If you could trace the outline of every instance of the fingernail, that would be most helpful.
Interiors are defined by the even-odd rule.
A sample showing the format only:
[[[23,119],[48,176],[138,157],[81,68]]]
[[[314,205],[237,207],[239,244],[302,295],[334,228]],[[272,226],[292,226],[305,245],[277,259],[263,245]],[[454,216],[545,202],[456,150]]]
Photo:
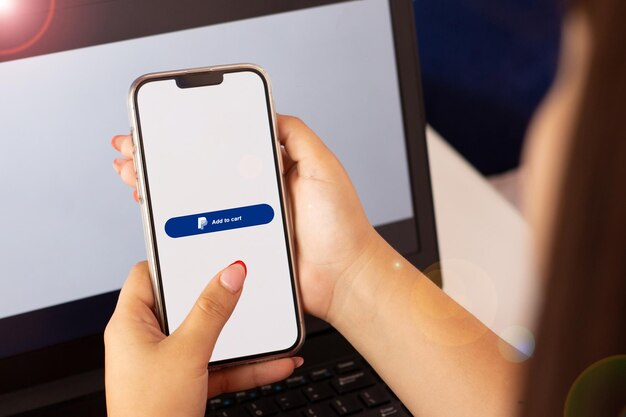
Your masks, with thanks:
[[[118,151],[120,151],[120,149],[117,143],[119,136],[114,136],[111,141],[111,145],[114,146],[112,147]]]
[[[304,359],[301,357],[292,357],[292,359],[294,363],[295,368],[297,368],[301,367],[304,363]]]
[[[139,199],[138,192],[136,189],[133,192],[133,197],[136,202],[139,203]]]
[[[247,273],[247,269],[245,263],[239,260],[238,260],[227,267],[222,273],[220,277],[220,281],[223,287],[232,293],[236,293],[240,291],[243,286],[244,281]]]
[[[114,168],[119,175],[122,166],[125,161],[125,160],[120,158],[116,158],[115,160],[114,158],[113,164]]]
[[[247,275],[247,268],[246,264],[242,261],[240,260],[238,260],[229,265],[230,266],[237,264],[241,265],[242,266],[244,270],[244,274]]]

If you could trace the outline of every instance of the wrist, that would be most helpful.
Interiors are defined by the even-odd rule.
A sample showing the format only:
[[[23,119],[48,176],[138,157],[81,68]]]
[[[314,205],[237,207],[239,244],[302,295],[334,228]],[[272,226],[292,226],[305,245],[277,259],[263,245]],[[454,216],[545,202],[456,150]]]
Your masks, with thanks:
[[[378,298],[388,289],[383,286],[386,275],[381,273],[387,263],[392,264],[391,258],[404,261],[372,227],[370,232],[364,238],[363,249],[350,265],[337,280],[333,289],[331,301],[328,308],[326,320],[334,327],[340,330],[356,320],[362,321],[369,312],[374,311],[373,306]]]

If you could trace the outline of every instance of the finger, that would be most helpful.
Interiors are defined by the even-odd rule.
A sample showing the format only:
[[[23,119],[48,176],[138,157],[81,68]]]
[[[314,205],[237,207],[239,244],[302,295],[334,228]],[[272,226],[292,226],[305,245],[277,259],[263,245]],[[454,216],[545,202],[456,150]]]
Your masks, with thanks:
[[[296,163],[310,157],[315,158],[322,158],[327,155],[330,151],[316,134],[303,122],[299,119],[291,116],[277,115],[277,123],[279,140],[283,145],[290,158]]]
[[[222,329],[238,302],[246,275],[246,267],[242,261],[237,261],[218,273],[208,284],[181,325],[170,337],[169,343],[185,347],[188,354],[194,356],[191,360],[208,363],[215,343]]]
[[[148,265],[145,261],[135,265],[131,270],[127,279],[120,293],[116,307],[114,312],[110,319],[105,332],[105,340],[112,341],[111,337],[117,338],[124,334],[131,337],[137,337],[148,336],[154,341],[159,341],[166,337],[162,332],[157,318],[154,312],[154,306],[155,304]],[[135,332],[138,328],[149,331],[147,332]]]
[[[210,398],[226,392],[230,392],[241,391],[282,380],[290,376],[296,368],[303,364],[303,359],[299,357],[295,357],[271,361],[223,369],[218,371],[210,372],[209,376],[207,396]]]
[[[128,185],[133,188],[137,188],[137,175],[134,166],[133,162],[127,159],[120,163],[120,169],[119,174],[124,183]]]
[[[121,152],[125,158],[133,159],[133,155],[134,145],[133,147],[132,139],[130,135],[117,135],[112,139],[112,143],[115,149]]]
[[[115,149],[123,154],[127,158],[132,158],[133,145],[132,144],[132,139],[130,135],[117,135],[112,138],[111,143],[114,148]]]
[[[144,305],[151,309],[154,307],[154,299],[147,261],[143,261],[133,266],[126,281],[121,289],[117,305],[116,310],[123,310],[131,308],[137,305]]]
[[[121,158],[117,158],[113,160],[113,167],[117,174],[120,175],[121,171],[122,168],[127,161],[127,159]]]
[[[112,137],[111,143],[112,147],[119,152],[120,151],[121,151],[120,141],[126,136],[129,136],[127,135],[116,135]]]
[[[281,154],[283,161],[283,174],[285,174],[289,172],[294,165],[294,161],[290,158],[289,154],[286,152],[285,148],[281,146]]]

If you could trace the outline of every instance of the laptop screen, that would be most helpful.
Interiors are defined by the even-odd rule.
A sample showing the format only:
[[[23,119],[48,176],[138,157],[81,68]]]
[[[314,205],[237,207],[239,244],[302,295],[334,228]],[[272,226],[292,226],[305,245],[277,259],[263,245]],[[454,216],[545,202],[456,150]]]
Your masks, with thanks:
[[[0,346],[1,358],[102,331],[106,316],[91,320],[89,314],[96,314],[105,294],[113,295],[120,288],[132,264],[146,258],[140,214],[128,188],[122,184],[110,165],[116,154],[108,142],[114,134],[129,132],[126,103],[129,86],[137,76],[150,72],[250,61],[265,68],[271,77],[277,112],[297,115],[314,129],[344,164],[358,192],[369,219],[393,245],[395,231],[404,231],[402,252],[417,252],[419,247],[414,218],[411,187],[389,5],[387,0],[361,0],[342,2],[144,36],[119,35],[124,39],[17,59],[7,53],[0,55],[0,134],[3,150],[0,154],[0,191],[3,195],[0,222],[0,333],[20,336],[5,338]],[[46,313],[60,306],[75,306],[66,312],[62,320],[48,321]],[[20,1],[11,10],[18,19]],[[66,13],[59,2],[56,14]],[[136,25],[149,25],[148,19]],[[68,9],[80,2],[69,2]]]

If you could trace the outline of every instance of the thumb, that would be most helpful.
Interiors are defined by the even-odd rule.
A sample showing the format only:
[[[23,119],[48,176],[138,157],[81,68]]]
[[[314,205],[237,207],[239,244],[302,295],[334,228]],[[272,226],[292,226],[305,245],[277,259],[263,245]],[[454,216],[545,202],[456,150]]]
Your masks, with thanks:
[[[245,264],[241,261],[236,261],[216,275],[205,288],[183,322],[170,337],[173,344],[182,343],[185,347],[186,353],[203,363],[208,363],[217,339],[223,327],[233,311],[239,299],[247,271]]]

